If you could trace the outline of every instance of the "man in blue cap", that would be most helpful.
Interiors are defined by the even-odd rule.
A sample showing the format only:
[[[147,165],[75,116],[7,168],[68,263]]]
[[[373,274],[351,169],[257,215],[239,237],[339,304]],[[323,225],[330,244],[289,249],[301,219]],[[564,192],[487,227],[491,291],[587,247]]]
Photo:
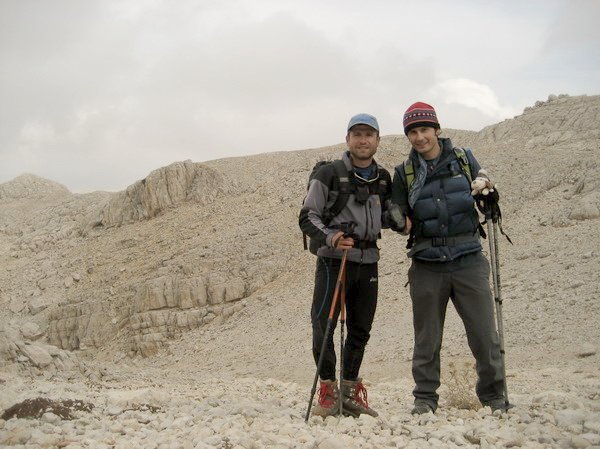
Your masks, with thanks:
[[[321,165],[310,181],[308,191],[299,218],[300,229],[318,245],[314,293],[311,312],[314,361],[318,362],[324,338],[328,340],[319,374],[320,382],[318,405],[313,408],[313,414],[324,417],[339,413],[340,391],[344,412],[356,417],[363,413],[376,417],[378,413],[368,406],[366,389],[358,376],[365,348],[369,338],[377,303],[379,250],[376,243],[381,230],[384,205],[391,195],[391,178],[389,172],[377,164],[373,158],[380,141],[378,122],[374,116],[362,113],[352,117],[348,123],[346,141],[348,149],[342,155],[342,159]],[[324,336],[334,291],[344,249],[347,250],[345,297],[347,316],[346,322],[348,333],[343,352],[343,378],[339,389],[336,378],[336,357],[333,341],[333,329],[328,336]],[[346,196],[345,204],[333,212],[334,205],[341,194]],[[338,308],[333,318],[337,322]]]

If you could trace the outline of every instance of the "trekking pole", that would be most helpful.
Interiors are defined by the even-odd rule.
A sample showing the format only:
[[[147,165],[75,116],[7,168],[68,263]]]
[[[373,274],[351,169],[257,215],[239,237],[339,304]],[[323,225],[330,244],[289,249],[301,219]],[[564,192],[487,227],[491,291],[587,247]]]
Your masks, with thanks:
[[[338,298],[340,292],[340,288],[345,289],[342,286],[344,280],[347,255],[347,249],[344,249],[342,257],[340,267],[333,296],[323,341],[317,365],[316,373],[314,378],[307,410],[305,418],[305,422],[307,422],[311,412],[313,398],[316,392],[316,387],[326,348],[328,338],[332,325]]]
[[[490,263],[492,272],[494,295],[494,299],[496,307],[496,315],[499,338],[503,379],[503,383],[505,406],[507,410],[509,407],[509,401],[507,385],[505,356],[504,335],[502,311],[501,283],[500,280],[500,266],[498,248],[498,239],[497,235],[498,231],[498,203],[492,199],[486,212],[486,218],[490,251]]]
[[[346,274],[344,271],[342,282],[341,298],[340,307],[340,377],[339,375],[340,383],[340,403],[339,405],[340,417],[343,416],[343,401],[342,392],[341,386],[343,381],[344,353],[345,341],[344,339],[345,321],[346,306],[345,305],[345,282]]]

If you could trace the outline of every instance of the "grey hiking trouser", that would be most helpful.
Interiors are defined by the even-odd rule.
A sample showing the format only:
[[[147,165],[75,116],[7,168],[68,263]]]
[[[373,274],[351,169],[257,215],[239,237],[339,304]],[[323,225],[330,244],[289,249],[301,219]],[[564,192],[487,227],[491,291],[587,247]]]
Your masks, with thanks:
[[[480,251],[445,263],[425,262],[414,259],[408,273],[413,312],[414,334],[415,338],[412,371],[416,386],[412,393],[416,400],[425,402],[436,409],[439,396],[436,392],[440,384],[440,354],[446,310],[449,298],[451,299],[459,316],[463,321],[469,346],[476,360],[476,369],[478,376],[476,393],[482,403],[503,398],[503,385],[502,364],[499,339],[494,318],[494,304],[489,282],[490,267],[486,259]]]

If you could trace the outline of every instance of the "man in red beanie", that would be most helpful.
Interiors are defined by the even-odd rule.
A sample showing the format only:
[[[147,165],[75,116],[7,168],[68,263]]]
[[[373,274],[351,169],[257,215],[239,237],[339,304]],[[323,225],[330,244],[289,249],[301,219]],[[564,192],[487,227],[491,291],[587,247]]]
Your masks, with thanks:
[[[395,169],[392,187],[392,209],[401,219],[399,225],[392,228],[405,234],[410,234],[408,247],[412,263],[408,273],[413,312],[414,344],[412,371],[415,382],[413,415],[437,410],[439,396],[436,391],[440,385],[440,352],[447,303],[451,299],[464,324],[469,346],[475,358],[478,377],[476,392],[482,404],[496,410],[505,410],[502,363],[499,340],[494,320],[493,300],[489,282],[490,267],[482,252],[479,233],[479,219],[472,197],[493,186],[469,149],[454,148],[449,138],[440,138],[440,125],[434,108],[426,103],[418,102],[410,106],[404,115],[404,131],[412,146],[409,158]]]

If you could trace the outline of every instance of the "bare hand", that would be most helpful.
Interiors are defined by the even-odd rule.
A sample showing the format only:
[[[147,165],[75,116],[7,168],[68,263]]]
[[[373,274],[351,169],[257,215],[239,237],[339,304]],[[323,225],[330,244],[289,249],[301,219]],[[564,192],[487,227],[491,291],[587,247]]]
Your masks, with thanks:
[[[403,235],[407,235],[411,233],[410,232],[412,227],[412,220],[407,216],[405,217],[406,223],[404,229],[402,233]]]
[[[334,248],[345,250],[350,249],[354,247],[354,239],[351,237],[344,237],[344,233],[340,231],[336,233],[332,239],[332,243],[334,246]]]

